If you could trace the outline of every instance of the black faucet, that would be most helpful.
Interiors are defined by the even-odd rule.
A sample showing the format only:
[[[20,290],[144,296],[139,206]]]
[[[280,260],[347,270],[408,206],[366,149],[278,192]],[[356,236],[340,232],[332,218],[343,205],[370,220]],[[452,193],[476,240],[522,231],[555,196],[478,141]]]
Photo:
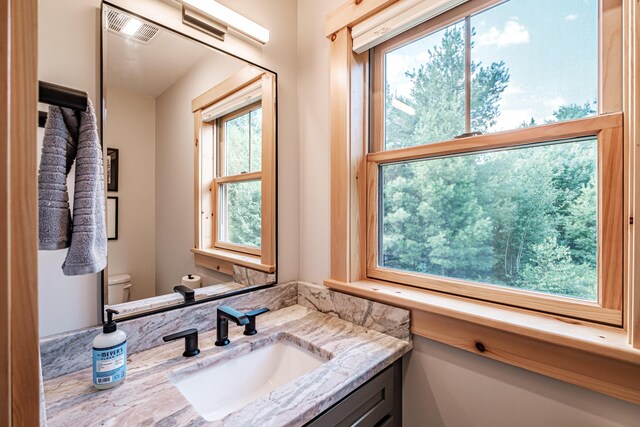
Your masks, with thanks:
[[[184,302],[187,303],[194,302],[195,300],[195,291],[190,288],[186,286],[182,285],[178,285],[174,286],[173,291],[181,294],[184,298]]]
[[[198,330],[194,328],[179,332],[169,335],[163,337],[163,341],[167,342],[175,340],[182,338],[185,338],[185,350],[182,356],[188,357],[197,356],[200,352],[198,345]]]
[[[248,325],[250,321],[248,317],[243,313],[227,306],[220,306],[217,310],[217,318],[216,322],[217,330],[217,339],[215,342],[215,346],[227,346],[230,342],[228,338],[228,321],[231,320],[238,325]]]

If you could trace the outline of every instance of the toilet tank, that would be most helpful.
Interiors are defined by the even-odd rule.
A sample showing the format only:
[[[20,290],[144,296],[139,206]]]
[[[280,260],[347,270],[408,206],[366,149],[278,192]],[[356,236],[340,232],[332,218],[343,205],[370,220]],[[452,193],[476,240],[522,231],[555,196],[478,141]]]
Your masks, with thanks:
[[[127,274],[108,275],[108,305],[113,305],[123,303],[129,301],[130,289],[132,285],[131,282],[131,276]]]

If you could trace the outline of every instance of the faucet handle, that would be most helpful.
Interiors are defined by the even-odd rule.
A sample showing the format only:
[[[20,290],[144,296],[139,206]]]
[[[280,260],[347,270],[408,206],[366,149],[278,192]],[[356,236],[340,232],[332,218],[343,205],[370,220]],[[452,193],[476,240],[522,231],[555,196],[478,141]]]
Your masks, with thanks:
[[[200,351],[198,347],[198,330],[194,328],[189,329],[172,334],[163,337],[163,341],[167,342],[175,340],[182,338],[185,338],[185,350],[183,354],[184,357],[190,357],[198,355]]]
[[[270,311],[269,308],[263,308],[255,310],[245,313],[245,314],[249,320],[249,323],[245,325],[244,335],[254,335],[257,333],[256,326],[256,317],[261,314]]]

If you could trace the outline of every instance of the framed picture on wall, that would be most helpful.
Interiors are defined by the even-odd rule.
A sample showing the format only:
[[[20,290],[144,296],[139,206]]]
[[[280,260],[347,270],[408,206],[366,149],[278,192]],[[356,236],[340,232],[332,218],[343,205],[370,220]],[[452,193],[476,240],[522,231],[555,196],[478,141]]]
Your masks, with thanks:
[[[108,240],[118,240],[118,197],[107,197],[107,234]]]
[[[119,154],[119,149],[111,148],[107,148],[107,160],[106,164],[107,176],[107,191],[118,191],[118,176]]]

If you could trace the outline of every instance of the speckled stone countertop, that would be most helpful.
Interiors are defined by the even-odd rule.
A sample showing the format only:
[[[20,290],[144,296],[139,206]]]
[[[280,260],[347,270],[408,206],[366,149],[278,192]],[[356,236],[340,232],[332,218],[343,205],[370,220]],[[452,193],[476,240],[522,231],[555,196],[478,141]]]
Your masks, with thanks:
[[[408,331],[408,312],[342,294],[318,287],[299,284],[297,303],[262,315],[258,318],[258,335],[244,337],[242,327],[230,326],[230,345],[226,347],[215,347],[215,329],[199,334],[201,354],[194,358],[185,358],[181,355],[184,348],[182,341],[163,344],[128,356],[127,379],[121,386],[105,391],[98,391],[91,386],[91,367],[49,379],[44,384],[46,401],[47,421],[49,426],[77,425],[88,426],[99,425],[120,426],[161,425],[296,426],[305,424],[339,401],[411,349]],[[279,340],[284,340],[299,345],[326,360],[321,366],[217,421],[208,422],[201,417],[171,381],[188,373],[246,353]],[[380,313],[391,310],[400,322],[394,325],[367,324]],[[379,331],[390,330],[394,336]]]

